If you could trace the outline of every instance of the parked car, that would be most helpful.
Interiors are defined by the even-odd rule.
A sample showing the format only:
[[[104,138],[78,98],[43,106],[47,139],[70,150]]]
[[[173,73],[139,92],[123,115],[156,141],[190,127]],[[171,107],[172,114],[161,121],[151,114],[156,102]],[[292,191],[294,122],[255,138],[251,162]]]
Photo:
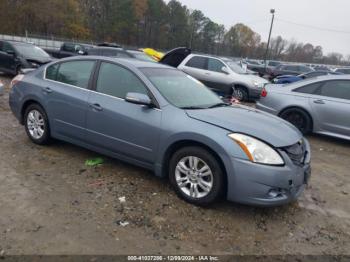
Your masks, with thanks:
[[[254,75],[248,74],[232,60],[228,59],[222,59],[217,57],[200,54],[192,54],[190,49],[186,48],[177,48],[166,54],[160,61],[160,63],[166,64],[177,68],[192,76],[210,88],[217,93],[225,97],[230,96],[235,96],[238,100],[243,101],[251,100],[259,98],[261,90],[264,84],[268,83],[268,81],[260,77]]]
[[[338,68],[333,72],[345,74],[350,74],[350,68]]]
[[[206,205],[214,202],[223,196],[229,200],[254,205],[270,206],[284,204],[295,200],[303,191],[310,175],[310,150],[309,143],[295,127],[280,119],[248,107],[227,105],[214,93],[197,80],[179,70],[157,63],[139,61],[134,59],[115,59],[104,57],[74,57],[52,63],[36,72],[17,77],[16,82],[10,91],[9,102],[11,109],[25,129],[30,139],[35,143],[41,145],[48,143],[51,138],[63,140],[154,171],[157,176],[162,177],[167,176],[179,196],[191,203],[199,205]]]
[[[96,47],[91,49],[90,48],[87,52],[87,55],[100,56],[114,57],[125,58],[133,58],[133,56],[121,48],[107,47]]]
[[[338,75],[342,73],[338,73],[329,71],[313,71],[308,73],[307,73],[296,76],[290,75],[285,75],[279,76],[274,79],[273,78],[273,83],[278,84],[286,84],[295,82],[310,78],[327,75]]]
[[[272,69],[274,70],[269,71],[270,79],[271,80],[279,76],[284,75],[299,75],[304,73],[308,73],[314,71],[313,69],[307,66],[303,65],[286,64],[282,64]]]
[[[262,64],[257,61],[251,60],[244,60],[243,63],[247,65],[246,66],[248,70],[256,72],[261,77],[263,77],[265,75],[266,71],[265,65]]]
[[[51,62],[53,59],[42,49],[34,45],[22,42],[10,41],[0,41],[0,71],[10,74],[17,75],[21,69],[26,68],[37,68],[44,64]]]
[[[283,86],[271,85],[266,86],[262,93],[262,97],[257,104],[257,108],[278,116],[290,122],[298,128],[302,133],[307,134],[312,132],[341,138],[350,139],[350,120],[349,116],[350,108],[350,76],[342,75],[337,76],[323,76]]]
[[[70,43],[66,42],[68,43],[63,43],[60,48],[61,49],[45,49],[45,51],[55,58],[57,58],[59,59],[74,56],[82,55],[86,55],[88,51],[89,50],[95,46],[92,45],[76,43]]]

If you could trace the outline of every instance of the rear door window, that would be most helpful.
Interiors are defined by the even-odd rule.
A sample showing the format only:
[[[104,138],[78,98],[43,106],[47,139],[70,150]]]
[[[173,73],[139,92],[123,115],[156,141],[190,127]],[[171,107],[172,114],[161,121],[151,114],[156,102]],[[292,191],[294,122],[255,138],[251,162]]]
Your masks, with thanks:
[[[293,92],[303,93],[308,94],[313,94],[317,95],[319,91],[319,89],[323,83],[324,82],[316,82],[318,83],[313,83],[305,86],[294,89]]]
[[[344,80],[337,80],[333,81],[328,81],[321,87],[320,91],[320,95],[323,96],[335,98],[350,100],[350,81]]]
[[[191,58],[186,64],[187,67],[191,67],[195,68],[202,69],[206,70],[207,68],[208,59],[204,57],[199,56],[195,56]]]
[[[87,89],[89,82],[95,63],[94,61],[70,61],[68,62],[60,63],[55,80],[59,82]],[[55,68],[48,68],[47,77],[51,72],[54,78]]]

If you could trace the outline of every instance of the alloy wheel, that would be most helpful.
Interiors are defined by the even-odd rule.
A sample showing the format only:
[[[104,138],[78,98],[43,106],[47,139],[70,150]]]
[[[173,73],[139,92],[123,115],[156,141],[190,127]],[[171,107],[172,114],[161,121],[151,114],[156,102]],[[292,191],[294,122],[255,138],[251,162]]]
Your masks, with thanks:
[[[42,138],[45,132],[45,121],[43,116],[39,111],[34,109],[29,112],[27,116],[27,125],[29,133],[31,137],[37,140]]]
[[[204,197],[208,195],[211,191],[213,187],[213,174],[209,166],[206,162],[199,158],[194,156],[188,156],[183,158],[178,162],[176,167],[175,174],[176,183],[183,193],[192,198],[199,199]]]

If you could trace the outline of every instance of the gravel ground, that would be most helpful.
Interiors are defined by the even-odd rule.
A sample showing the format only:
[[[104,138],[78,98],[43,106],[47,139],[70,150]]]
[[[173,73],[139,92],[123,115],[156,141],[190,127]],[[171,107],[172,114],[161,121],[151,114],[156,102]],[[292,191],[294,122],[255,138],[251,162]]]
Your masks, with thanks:
[[[0,98],[0,254],[181,254],[246,254],[265,255],[288,254],[333,254],[350,254],[350,206],[349,202],[350,186],[350,142],[318,136],[309,137],[312,147],[313,160],[312,164],[313,172],[310,186],[298,201],[283,207],[263,209],[223,202],[206,209],[192,206],[177,198],[166,181],[155,177],[148,171],[105,157],[105,163],[99,167],[89,168],[84,165],[86,159],[97,157],[96,153],[62,142],[56,142],[46,147],[36,146],[29,141],[23,129],[10,112],[8,105],[8,86],[4,95]],[[9,80],[8,76],[1,76],[0,79],[8,85]]]

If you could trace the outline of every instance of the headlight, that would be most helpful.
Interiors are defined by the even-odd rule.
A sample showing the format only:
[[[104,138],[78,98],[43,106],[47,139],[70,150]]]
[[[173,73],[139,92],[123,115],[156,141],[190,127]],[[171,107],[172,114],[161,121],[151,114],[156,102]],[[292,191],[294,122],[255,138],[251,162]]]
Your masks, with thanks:
[[[233,133],[228,136],[233,140],[240,146],[247,156],[252,162],[257,163],[271,165],[282,165],[285,163],[281,157],[278,152],[271,147],[265,143],[259,140],[249,136],[237,133]]]

